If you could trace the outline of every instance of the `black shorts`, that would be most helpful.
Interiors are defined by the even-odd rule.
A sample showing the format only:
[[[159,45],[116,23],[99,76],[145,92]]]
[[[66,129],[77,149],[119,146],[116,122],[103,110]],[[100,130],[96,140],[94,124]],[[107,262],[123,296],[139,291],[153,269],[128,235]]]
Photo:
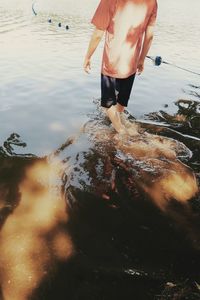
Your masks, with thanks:
[[[101,106],[108,108],[109,108],[113,105],[115,105],[118,103],[122,105],[123,106],[127,107],[131,92],[133,84],[135,78],[135,74],[132,75],[126,78],[120,79],[122,78],[116,78],[101,74]]]

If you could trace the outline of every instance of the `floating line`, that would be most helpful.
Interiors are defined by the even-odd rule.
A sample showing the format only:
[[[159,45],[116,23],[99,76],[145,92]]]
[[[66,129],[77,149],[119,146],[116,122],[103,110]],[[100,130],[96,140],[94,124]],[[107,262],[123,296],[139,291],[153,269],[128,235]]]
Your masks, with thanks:
[[[35,15],[37,15],[37,14],[34,8],[35,2],[32,4],[32,10]]]
[[[162,63],[172,66],[185,71],[196,75],[200,76],[200,73],[198,73],[189,69],[182,67],[179,66],[175,64],[170,63],[166,61],[163,61],[162,58],[163,57],[157,56],[155,58],[150,56],[145,56],[148,58],[152,60],[155,64],[155,65],[159,66]]]

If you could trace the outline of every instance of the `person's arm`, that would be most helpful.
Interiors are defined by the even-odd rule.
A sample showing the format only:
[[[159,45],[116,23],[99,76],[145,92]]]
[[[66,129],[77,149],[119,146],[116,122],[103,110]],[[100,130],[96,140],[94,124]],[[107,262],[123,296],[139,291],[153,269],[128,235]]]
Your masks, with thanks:
[[[92,35],[87,52],[85,58],[83,66],[85,71],[85,72],[89,73],[90,68],[91,70],[91,65],[90,60],[98,45],[102,38],[104,33],[107,29],[109,25],[111,19],[110,10],[110,0],[100,0],[99,4],[91,21],[91,22],[95,27],[95,29]]]
[[[95,28],[95,29],[91,37],[88,48],[85,58],[83,67],[86,73],[90,73],[89,72],[91,68],[91,62],[90,60],[92,56],[100,42],[103,36],[105,31]]]
[[[144,64],[145,58],[151,46],[154,34],[154,27],[156,22],[158,6],[157,4],[157,0],[155,0],[155,4],[149,19],[148,22],[145,32],[142,49],[140,55],[137,68],[138,74],[140,74],[143,72],[144,68]]]
[[[144,39],[143,42],[143,44],[140,56],[138,63],[137,70],[138,74],[141,74],[143,72],[144,68],[144,63],[146,55],[147,55],[152,43],[153,38],[154,34],[154,26],[151,26],[151,25],[146,28]]]

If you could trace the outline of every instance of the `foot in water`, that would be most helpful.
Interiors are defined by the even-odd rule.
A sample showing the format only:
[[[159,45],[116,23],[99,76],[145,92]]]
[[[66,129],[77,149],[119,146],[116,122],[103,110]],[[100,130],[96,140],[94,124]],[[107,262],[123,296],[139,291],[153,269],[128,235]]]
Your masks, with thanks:
[[[117,133],[121,134],[125,134],[126,132],[126,130],[124,126],[122,125],[120,117],[115,105],[112,105],[111,107],[106,110],[106,113]]]
[[[118,112],[120,119],[122,124],[127,128],[131,127],[133,124],[133,123],[129,121],[124,112]]]
[[[140,134],[136,125],[134,124],[133,123],[132,127],[126,128],[126,130],[129,136],[138,136]]]
[[[125,113],[119,113],[116,108],[116,106],[112,106],[106,110],[106,113],[112,124],[114,128],[117,132],[117,135],[123,135],[134,136],[139,134],[138,129],[137,131],[137,126],[131,122],[130,122],[122,115]],[[126,122],[124,121],[126,120]]]
[[[126,128],[126,131],[129,136],[134,136],[139,135],[139,130],[138,126],[135,122],[128,120],[128,119],[125,114],[124,112],[118,112],[122,125]]]

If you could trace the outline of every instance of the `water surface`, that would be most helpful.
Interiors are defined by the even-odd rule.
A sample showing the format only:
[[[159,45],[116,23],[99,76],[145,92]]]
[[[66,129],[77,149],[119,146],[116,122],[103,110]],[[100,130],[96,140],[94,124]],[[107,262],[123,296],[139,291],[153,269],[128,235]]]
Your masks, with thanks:
[[[150,60],[146,60],[144,75],[136,78],[129,106],[129,120],[136,119],[141,129],[141,138],[137,140],[139,145],[145,141],[147,149],[150,145],[149,133],[171,138],[173,147],[177,146],[178,155],[161,145],[163,140],[149,148],[156,157],[141,156],[136,158],[128,154],[137,144],[134,140],[109,143],[115,139],[112,129],[99,108],[98,100],[100,96],[100,62],[103,42],[92,59],[92,71],[90,75],[84,74],[82,64],[92,30],[90,20],[98,1],[46,1],[36,1],[34,7],[38,15],[33,14],[31,1],[8,1],[0,3],[0,77],[0,141],[1,233],[2,257],[0,264],[5,268],[1,288],[5,298],[12,290],[19,294],[20,300],[27,299],[26,294],[35,286],[33,299],[66,299],[70,294],[70,299],[128,299],[135,295],[136,299],[172,299],[176,293],[183,294],[183,299],[199,299],[198,283],[200,262],[199,257],[199,221],[200,209],[198,192],[187,206],[182,195],[177,195],[181,201],[172,202],[166,210],[166,198],[177,190],[167,179],[163,188],[162,178],[173,178],[184,189],[195,177],[199,187],[200,169],[200,89],[199,76],[164,64],[159,67],[153,66]],[[151,56],[161,55],[165,61],[199,72],[200,68],[199,45],[199,0],[160,1],[158,18],[153,45],[150,51]],[[62,167],[53,165],[53,173],[60,175],[51,179],[66,199],[66,208],[64,216],[62,199],[56,194],[58,206],[51,205],[51,189],[46,181],[51,171],[52,153],[63,163]],[[153,200],[157,199],[150,188],[155,184],[161,185],[159,202]],[[19,239],[23,240],[26,246],[20,248]],[[33,257],[38,257],[38,263],[33,264]],[[18,277],[17,266],[23,271]],[[9,259],[14,267],[9,269]],[[162,199],[165,206],[158,205]],[[25,289],[20,289],[23,280]],[[15,245],[19,245],[14,254]],[[8,287],[13,284],[13,289]]]

